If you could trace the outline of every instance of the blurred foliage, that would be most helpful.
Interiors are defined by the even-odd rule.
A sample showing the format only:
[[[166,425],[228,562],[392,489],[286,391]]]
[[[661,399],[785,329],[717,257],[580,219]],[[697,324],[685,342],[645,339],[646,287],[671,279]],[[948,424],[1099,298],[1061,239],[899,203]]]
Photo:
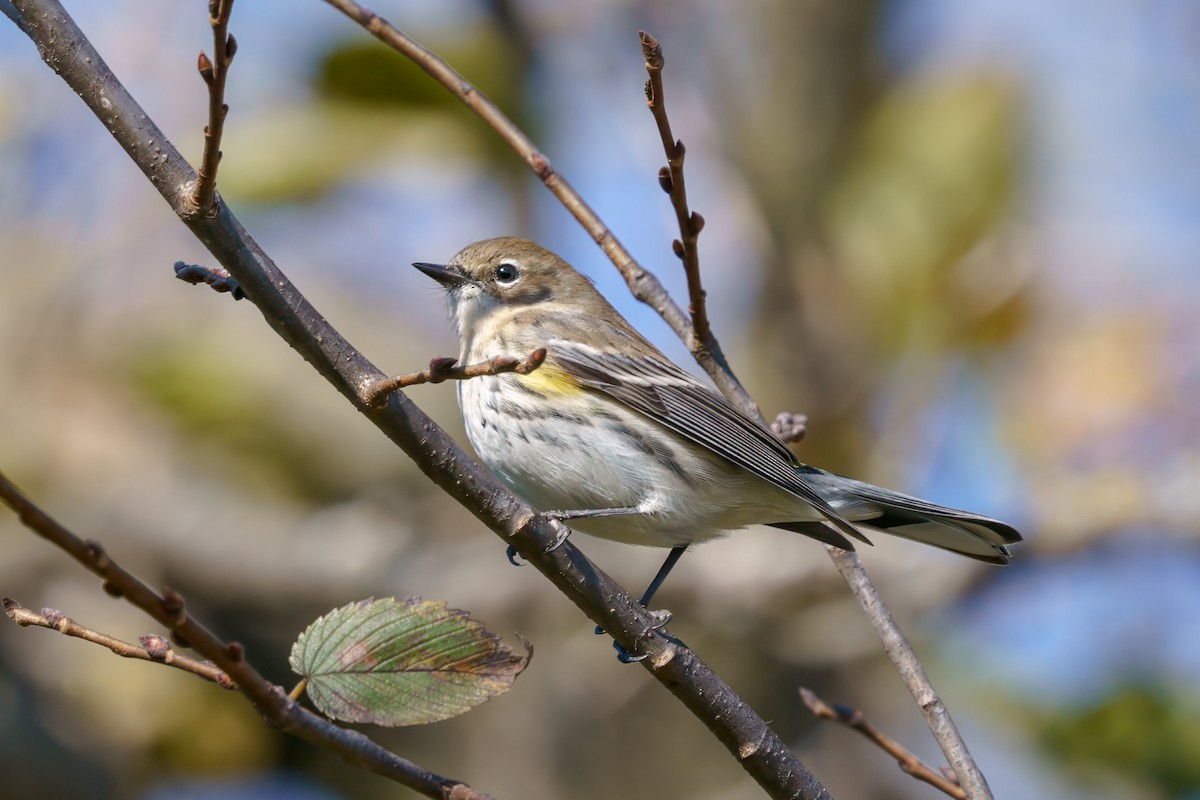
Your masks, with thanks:
[[[275,397],[249,366],[224,360],[192,343],[187,342],[150,347],[132,358],[126,368],[130,385],[190,440],[189,447],[217,458],[217,467],[243,484],[285,499],[318,507],[353,496],[358,487],[356,476],[331,468],[318,438],[311,431],[301,430],[277,408],[286,398]]]
[[[330,104],[306,105],[280,107],[241,121],[227,132],[223,147],[230,152],[221,175],[221,193],[240,202],[252,202],[266,205],[315,202],[361,173],[366,174],[381,161],[391,148],[422,147],[432,138],[447,146],[470,150],[469,140],[453,126],[424,118],[415,120],[353,106]]]
[[[1200,790],[1200,698],[1184,695],[1158,683],[1132,683],[1103,698],[1100,702],[1073,712],[1062,712],[1041,722],[1040,738],[1049,750],[1082,778],[1092,782],[1116,776],[1139,784],[1151,784],[1166,797],[1181,797]]]
[[[902,84],[886,95],[869,116],[845,176],[832,195],[826,214],[826,230],[834,262],[871,325],[874,337],[884,351],[904,346],[914,328],[942,316],[956,338],[991,339],[1019,328],[1020,304],[988,290],[977,302],[960,302],[969,283],[948,281],[948,276],[995,226],[1011,203],[1016,167],[1016,91],[1012,85],[994,76],[927,79]],[[997,302],[991,309],[979,309],[980,302]]]
[[[360,173],[368,175],[398,154],[422,153],[424,160],[480,158],[492,169],[515,174],[522,167],[506,144],[428,74],[400,54],[375,40],[358,37],[333,44],[315,63],[310,80],[317,102],[275,107],[230,127],[224,148],[237,160],[222,172],[222,189],[232,198],[266,204],[315,201]],[[463,30],[461,36],[435,50],[445,61],[468,78],[529,132],[529,121],[521,115],[526,52],[497,26],[479,25]],[[253,154],[253,158],[238,158],[238,154]]]
[[[514,172],[521,168],[508,146],[429,75],[400,54],[372,39],[355,38],[332,45],[315,64],[311,84],[318,103],[275,108],[232,127],[225,146],[230,152],[255,154],[222,173],[222,187],[230,196],[263,204],[316,201],[360,171],[369,174],[395,153],[423,153],[430,162],[441,157],[457,160],[473,155],[485,161],[491,168]],[[435,52],[466,76],[528,131],[529,121],[522,118],[522,85],[526,63],[521,48],[513,46],[496,28],[479,25],[465,31],[463,36]]]
[[[312,84],[321,100],[354,104],[377,110],[389,109],[398,111],[459,109],[462,103],[405,56],[375,40],[356,37],[333,45],[317,64]],[[476,26],[465,31],[463,36],[430,48],[457,71],[465,76],[503,109],[514,109],[520,106],[523,63],[506,41],[490,27]]]

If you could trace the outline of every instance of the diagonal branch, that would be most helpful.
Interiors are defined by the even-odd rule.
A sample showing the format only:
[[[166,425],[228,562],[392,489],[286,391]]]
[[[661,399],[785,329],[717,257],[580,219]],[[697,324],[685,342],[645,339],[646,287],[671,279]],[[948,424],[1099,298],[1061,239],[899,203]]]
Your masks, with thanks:
[[[869,723],[860,710],[840,705],[831,706],[810,690],[803,687],[799,690],[804,703],[817,717],[838,722],[856,731],[875,744],[895,759],[902,770],[917,779],[926,782],[948,795],[959,800],[965,800],[966,795],[960,785],[935,771],[907,749]]]
[[[197,69],[208,87],[209,101],[209,121],[204,131],[205,142],[198,180],[195,184],[192,199],[197,213],[209,215],[215,196],[217,170],[222,154],[220,149],[224,122],[229,109],[224,101],[225,87],[229,69],[237,48],[236,40],[227,30],[234,0],[209,0],[209,19],[214,38],[214,59],[210,60],[202,50],[198,56]]]
[[[186,613],[183,598],[168,588],[160,595],[110,557],[99,543],[81,539],[46,513],[21,492],[4,474],[0,472],[0,500],[14,511],[25,526],[61,549],[102,579],[102,586],[111,596],[123,598],[168,628],[174,638],[213,662],[237,687],[269,724],[335,753],[350,763],[363,767],[432,798],[456,797],[462,800],[490,800],[486,796],[457,781],[434,774],[390,752],[358,732],[342,728],[306,709],[288,697],[281,688],[268,682],[245,659],[244,649],[238,642],[224,642]]]
[[[227,689],[237,689],[236,685],[224,671],[215,666],[212,662],[196,660],[180,654],[171,647],[169,641],[162,636],[148,635],[141,637],[141,643],[136,645],[99,632],[79,624],[56,609],[46,608],[39,614],[23,607],[17,602],[6,597],[2,599],[5,612],[9,618],[22,627],[33,626],[46,628],[76,638],[106,647],[115,654],[125,658],[161,663],[199,676]]]
[[[192,169],[118,80],[56,0],[12,0],[24,18],[44,60],[84,100],[181,219],[236,280],[263,315],[265,322],[398,446],[432,480],[521,553],[594,622],[602,626],[628,651],[647,654],[640,663],[703,723],[771,797],[804,800],[829,797],[825,789],[759,716],[691,651],[660,631],[655,619],[624,590],[568,541],[560,544],[554,521],[538,514],[476,463],[402,392],[394,392],[383,406],[371,407],[366,404],[367,389],[384,375],[336,331],[313,307],[246,232],[225,204],[217,204],[215,216],[189,214],[186,194],[180,188],[196,178]]]
[[[855,553],[826,546],[831,558],[870,619],[887,653],[913,697],[969,800],[991,800],[992,794],[984,776],[976,764],[944,703],[936,692],[911,646],[898,626]]]

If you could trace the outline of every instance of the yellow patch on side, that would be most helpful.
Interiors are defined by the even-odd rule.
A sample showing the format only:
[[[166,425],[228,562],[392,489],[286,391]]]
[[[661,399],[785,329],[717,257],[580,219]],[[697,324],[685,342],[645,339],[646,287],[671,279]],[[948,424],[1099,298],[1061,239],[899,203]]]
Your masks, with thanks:
[[[579,382],[570,374],[559,368],[547,363],[528,374],[517,376],[522,383],[531,389],[545,395],[556,394],[572,394],[578,392],[580,388]]]

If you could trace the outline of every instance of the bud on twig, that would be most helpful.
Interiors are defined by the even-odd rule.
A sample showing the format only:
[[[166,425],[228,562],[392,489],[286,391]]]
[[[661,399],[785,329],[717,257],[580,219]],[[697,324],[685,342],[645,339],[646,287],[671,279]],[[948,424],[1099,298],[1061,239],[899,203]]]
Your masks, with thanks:
[[[197,67],[200,74],[205,83],[211,87],[214,81],[214,71],[212,63],[204,51],[201,51],[198,56]]]
[[[659,184],[663,191],[669,194],[673,191],[673,180],[670,173],[669,167],[665,166],[660,168],[658,175]]]

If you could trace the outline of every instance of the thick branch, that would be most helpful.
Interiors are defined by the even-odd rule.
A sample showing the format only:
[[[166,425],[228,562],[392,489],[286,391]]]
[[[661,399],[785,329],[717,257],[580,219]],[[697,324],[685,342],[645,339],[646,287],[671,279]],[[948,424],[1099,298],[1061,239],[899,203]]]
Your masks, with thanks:
[[[225,87],[229,69],[237,48],[236,40],[227,30],[234,0],[209,0],[209,16],[214,38],[214,57],[211,61],[203,51],[199,55],[197,68],[208,89],[209,97],[209,122],[204,131],[205,141],[199,176],[191,198],[198,214],[210,214],[215,195],[217,170],[222,154],[220,149],[224,123],[229,108],[224,101]]]
[[[197,675],[228,689],[238,688],[224,671],[211,662],[196,660],[180,654],[170,647],[169,641],[158,635],[148,635],[141,637],[141,644],[133,644],[96,631],[79,624],[56,609],[46,608],[39,614],[23,607],[18,602],[3,597],[4,610],[8,617],[22,627],[35,626],[49,629],[105,647],[121,657],[160,663]]]
[[[569,541],[555,548],[557,535],[552,521],[539,515],[470,459],[451,438],[401,392],[394,392],[383,407],[368,407],[366,390],[384,375],[328,324],[261,250],[222,203],[213,217],[187,215],[185,186],[195,177],[189,166],[107,68],[88,41],[54,0],[13,0],[26,19],[44,60],[84,99],[186,224],[231,274],[263,314],[268,324],[403,450],[425,474],[525,556],[592,620],[603,627],[627,650],[649,655],[641,663],[703,722],[772,798],[825,798],[829,795],[772,730],[691,651],[677,644],[656,627],[654,619],[614,581],[584,557]],[[606,235],[596,238],[609,251],[615,245]]]
[[[432,359],[428,368],[418,372],[395,376],[378,381],[367,388],[365,398],[368,405],[375,406],[380,404],[389,393],[410,386],[428,383],[439,383],[448,380],[464,380],[481,376],[514,372],[518,374],[528,374],[543,365],[547,352],[546,348],[539,348],[523,359],[507,356],[497,356],[489,361],[459,366],[456,358],[438,357]]]
[[[21,492],[4,474],[0,472],[0,499],[14,511],[25,526],[66,552],[101,579],[104,590],[114,597],[122,597],[168,628],[174,638],[208,659],[224,672],[269,724],[337,754],[350,763],[363,767],[432,798],[456,797],[465,800],[488,800],[487,796],[476,792],[460,782],[434,774],[388,751],[358,732],[341,728],[311,712],[289,698],[283,690],[267,681],[245,660],[243,647],[237,642],[225,642],[187,615],[182,596],[168,589],[160,595],[110,557],[98,543],[81,539],[48,515]]]
[[[859,710],[840,705],[830,706],[812,691],[802,687],[799,691],[805,704],[817,717],[838,722],[858,732],[893,757],[904,772],[932,785],[951,797],[964,800],[966,796],[961,786],[934,770],[897,742],[871,725]]]

